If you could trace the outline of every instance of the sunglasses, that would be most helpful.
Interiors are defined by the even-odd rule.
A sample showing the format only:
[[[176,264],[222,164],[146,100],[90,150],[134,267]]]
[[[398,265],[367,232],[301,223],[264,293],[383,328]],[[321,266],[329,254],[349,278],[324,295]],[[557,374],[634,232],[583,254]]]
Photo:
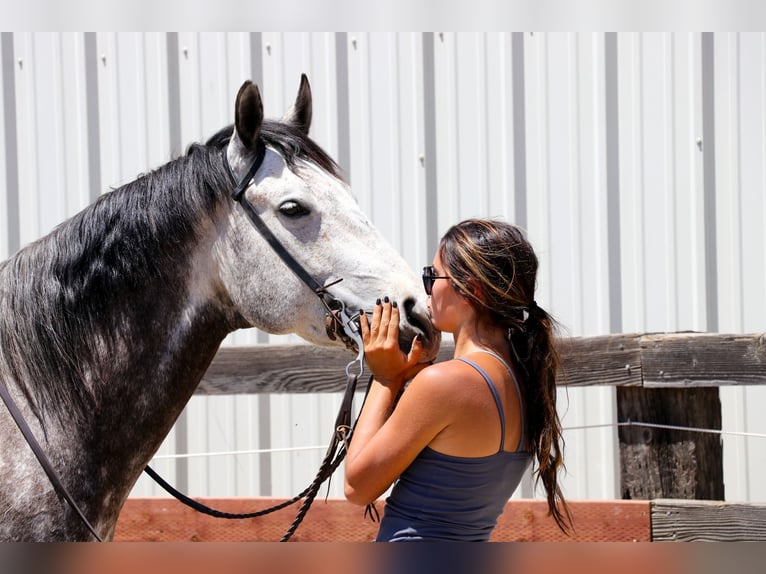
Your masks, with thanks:
[[[435,274],[434,266],[427,266],[423,268],[422,274],[422,278],[424,287],[426,294],[430,296],[432,292],[432,288],[435,280],[438,279],[452,279],[447,276],[439,276]]]

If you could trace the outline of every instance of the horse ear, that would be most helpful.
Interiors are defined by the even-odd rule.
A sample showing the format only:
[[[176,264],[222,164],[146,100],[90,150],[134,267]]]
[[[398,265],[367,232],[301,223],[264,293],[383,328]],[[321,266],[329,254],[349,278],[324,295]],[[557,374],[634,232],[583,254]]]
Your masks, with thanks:
[[[309,132],[312,118],[312,98],[310,85],[306,75],[302,74],[298,93],[295,102],[281,120],[297,127],[307,136]]]
[[[249,150],[255,150],[258,137],[264,116],[263,106],[260,92],[257,86],[248,80],[243,83],[237,95],[235,106],[235,126],[237,134],[244,146]]]

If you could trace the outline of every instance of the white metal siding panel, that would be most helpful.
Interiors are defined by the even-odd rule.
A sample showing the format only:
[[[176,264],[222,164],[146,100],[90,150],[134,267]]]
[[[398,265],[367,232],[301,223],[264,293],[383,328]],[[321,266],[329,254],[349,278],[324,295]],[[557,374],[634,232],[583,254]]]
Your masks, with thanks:
[[[109,153],[103,157],[104,163],[101,170],[105,189],[117,187],[130,181],[148,168],[148,156],[146,131],[148,130],[144,91],[145,81],[144,50],[141,33],[127,34],[110,34],[99,38],[98,48],[101,60],[100,70],[100,90],[99,99],[107,104],[100,119],[102,144]]]
[[[387,240],[400,252],[407,243],[409,218],[402,218],[412,197],[419,198],[423,180],[418,167],[418,150],[422,135],[422,118],[416,117],[417,103],[411,95],[419,80],[418,55],[421,49],[415,36],[410,34],[353,34],[352,46],[349,52],[350,132],[350,182],[362,207]],[[410,261],[414,268],[416,261]],[[408,249],[413,253],[411,244]]]
[[[65,127],[64,123],[65,97],[61,47],[62,39],[61,34],[25,34],[16,36],[15,48],[18,65],[16,71],[17,134],[20,151],[19,182],[21,190],[45,189],[45,199],[41,201],[36,193],[19,193],[19,199],[21,216],[20,239],[23,245],[50,231],[55,225],[67,217],[67,185],[65,151]]]
[[[487,172],[487,200],[486,213],[499,215],[509,222],[516,222],[514,178],[516,174],[514,136],[513,99],[512,33],[488,33],[485,40],[486,50],[486,119],[486,149],[485,160]]]
[[[513,214],[514,181],[513,96],[511,34],[438,33],[434,37],[435,95],[437,187],[438,193],[437,226],[440,236],[449,226],[462,219],[492,214],[510,220]]]
[[[570,307],[554,304],[554,310],[559,318],[573,329],[573,334],[591,335],[609,331],[609,273],[608,256],[606,163],[605,70],[604,38],[602,34],[582,34],[574,38],[577,62],[576,76],[571,79],[577,83],[577,106],[574,110],[577,133],[572,145],[573,162],[577,165],[575,184],[578,190],[577,204],[573,216],[578,223],[577,238],[579,249],[574,255],[576,262],[575,270],[580,286]],[[553,287],[567,289],[565,281],[556,280]],[[554,301],[560,300],[560,296],[555,296]]]
[[[705,206],[703,172],[703,120],[702,115],[701,34],[677,34],[672,37],[673,64],[672,79],[673,84],[672,119],[674,146],[672,160],[675,166],[674,179],[674,209],[676,216],[673,231],[678,252],[673,270],[676,286],[671,296],[675,310],[674,329],[679,330],[707,331],[708,327],[707,315],[706,266]]]
[[[719,317],[719,329],[723,332],[735,332],[743,328],[741,314],[738,310],[741,300],[737,289],[738,279],[742,277],[737,249],[738,242],[734,232],[738,227],[736,220],[739,186],[737,164],[739,145],[737,134],[739,119],[738,95],[740,84],[738,62],[738,36],[734,34],[715,34],[715,66],[716,74],[715,91],[716,111],[715,126],[717,155],[716,162],[716,239],[718,271]],[[726,498],[736,500],[747,500],[750,489],[750,445],[748,439],[733,437],[723,437],[723,453],[725,470],[732,465],[741,470],[735,474],[724,473]],[[729,429],[750,428],[751,422],[746,418],[747,392],[740,389],[721,389],[722,413],[722,426]]]
[[[62,169],[66,192],[65,213],[70,216],[78,212],[90,203],[87,137],[87,107],[84,53],[84,40],[82,34],[65,33],[61,35],[59,46],[60,54],[59,72],[61,79],[61,91],[63,96],[61,104],[62,132],[60,137]],[[55,220],[54,225],[60,222]]]
[[[307,74],[311,85],[314,106],[310,136],[322,144],[326,151],[337,158],[337,98],[335,94],[336,79],[335,66],[335,36],[331,33],[263,33],[263,43],[266,48],[263,53],[264,85],[268,91],[264,97],[264,104],[267,117],[281,118],[294,102],[297,93],[301,74]]]
[[[766,98],[766,37],[763,33],[716,34],[716,81],[717,193],[716,197],[718,216],[717,225],[719,307],[719,328],[721,332],[763,332],[766,319],[764,296],[766,284],[766,233],[763,228],[766,217],[766,162],[766,113],[764,109]],[[762,478],[766,472],[766,457],[761,438],[724,437],[725,486],[727,499],[757,501],[766,499],[766,487]],[[766,421],[761,413],[766,397],[766,388],[753,387],[744,389],[721,389],[723,425],[726,430],[766,433]]]
[[[553,313],[566,329],[564,334],[576,335],[608,332],[608,255],[606,247],[606,194],[603,89],[604,64],[603,39],[597,35],[559,34],[526,34],[527,130],[528,217],[530,238],[541,260],[537,301]],[[576,429],[587,425],[612,422],[615,418],[613,389],[567,389],[559,391],[558,408],[565,429],[567,474],[564,484],[565,492],[572,498],[615,498],[616,434],[613,429]]]
[[[695,274],[694,269],[704,267],[703,192],[702,182],[698,178],[703,155],[694,149],[700,130],[698,105],[699,73],[693,72],[699,41],[695,34],[693,42],[684,41],[686,35],[631,35],[621,36],[620,125],[623,288],[624,292],[623,323],[625,332],[650,331],[668,331],[704,328],[705,283],[689,281]]]
[[[431,161],[425,155],[424,113],[423,104],[423,40],[421,34],[401,33],[396,35],[396,47],[399,63],[395,79],[396,117],[396,131],[390,143],[396,152],[398,167],[390,192],[396,209],[399,222],[396,234],[386,236],[414,270],[418,271],[425,265],[430,264],[433,254],[427,252],[426,221],[428,207],[426,201],[425,161]]]
[[[458,86],[461,80],[455,63],[458,49],[455,33],[439,33],[436,37],[434,46],[435,100],[432,104],[435,110],[437,182],[437,229],[440,236],[451,225],[459,220],[459,184],[461,171],[471,168],[463,163],[459,154],[460,138],[459,123],[463,112],[460,108],[458,97]],[[466,115],[471,115],[472,110],[465,110]]]

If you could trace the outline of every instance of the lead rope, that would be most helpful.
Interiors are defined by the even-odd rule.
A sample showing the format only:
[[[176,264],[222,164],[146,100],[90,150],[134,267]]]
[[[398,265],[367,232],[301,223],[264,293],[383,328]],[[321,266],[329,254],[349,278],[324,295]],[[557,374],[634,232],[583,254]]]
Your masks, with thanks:
[[[301,523],[316,497],[322,484],[333,474],[345,457],[356,422],[351,426],[352,402],[360,374],[348,374],[347,384],[343,399],[336,419],[334,432],[323,460],[311,484],[299,494],[290,499],[266,509],[249,513],[230,513],[217,510],[203,504],[180,492],[158,475],[154,470],[148,466],[143,470],[169,493],[181,502],[197,511],[217,518],[230,519],[242,519],[255,518],[266,515],[285,508],[305,498],[294,520],[280,540],[280,542],[288,542]],[[372,514],[368,508],[364,515]],[[367,386],[367,393],[370,387],[371,379]]]
[[[351,422],[352,400],[360,374],[349,374],[345,393],[335,423],[334,432],[329,447],[313,481],[307,489],[307,495],[293,522],[279,541],[284,543],[290,539],[310,508],[323,482],[330,478],[345,457],[353,429]]]

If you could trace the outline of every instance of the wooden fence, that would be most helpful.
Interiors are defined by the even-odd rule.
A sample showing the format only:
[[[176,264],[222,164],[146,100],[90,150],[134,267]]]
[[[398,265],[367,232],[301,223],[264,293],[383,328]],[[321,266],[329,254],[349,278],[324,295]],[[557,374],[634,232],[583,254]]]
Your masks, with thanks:
[[[637,420],[662,426],[708,424],[710,407],[716,408],[719,385],[766,385],[766,336],[688,333],[630,334],[571,338],[561,341],[563,370],[559,384],[572,386],[611,385],[641,393],[667,392],[685,393],[708,388],[716,395],[693,395],[696,406],[661,394],[648,401],[630,394],[617,406],[620,418],[627,411]],[[646,500],[572,501],[576,530],[573,541],[627,541],[766,540],[766,505],[725,503],[715,500],[690,500],[705,492],[716,491],[717,486],[702,483],[723,481],[711,468],[721,467],[720,448],[711,450],[704,438],[694,438],[680,460],[656,454],[683,432],[643,430],[641,451],[631,450],[630,433],[620,434],[623,494]],[[350,356],[345,352],[305,345],[257,345],[259,346],[221,348],[196,392],[201,394],[297,393],[342,391],[346,379],[341,375]],[[250,521],[217,520],[195,513],[170,498],[129,499],[119,520],[115,540],[248,540],[277,541],[292,520],[291,509]],[[293,540],[361,541],[373,538],[377,526],[363,518],[361,510],[341,500],[317,500]],[[504,541],[565,540],[545,512],[544,501],[509,500],[492,540]],[[208,499],[228,512],[248,512],[271,505],[273,499]],[[641,476],[631,476],[648,496],[636,497],[624,470],[635,456],[641,456]],[[680,497],[672,496],[674,485],[651,476],[669,477],[688,486]],[[439,353],[439,361],[452,357],[453,345],[446,341]],[[662,418],[651,410],[663,402]],[[702,468],[696,461],[717,457]],[[704,421],[694,421],[695,413],[703,413]]]
[[[626,334],[568,338],[561,341],[563,371],[560,384],[571,386],[610,385],[624,387],[664,388],[717,387],[724,385],[766,385],[766,334],[734,335],[684,332],[669,334]],[[225,347],[220,349],[197,390],[198,394],[302,393],[342,391],[345,383],[343,371],[350,358],[348,352],[308,345],[268,345],[241,347]],[[439,361],[452,358],[453,344],[444,341],[438,356]]]

